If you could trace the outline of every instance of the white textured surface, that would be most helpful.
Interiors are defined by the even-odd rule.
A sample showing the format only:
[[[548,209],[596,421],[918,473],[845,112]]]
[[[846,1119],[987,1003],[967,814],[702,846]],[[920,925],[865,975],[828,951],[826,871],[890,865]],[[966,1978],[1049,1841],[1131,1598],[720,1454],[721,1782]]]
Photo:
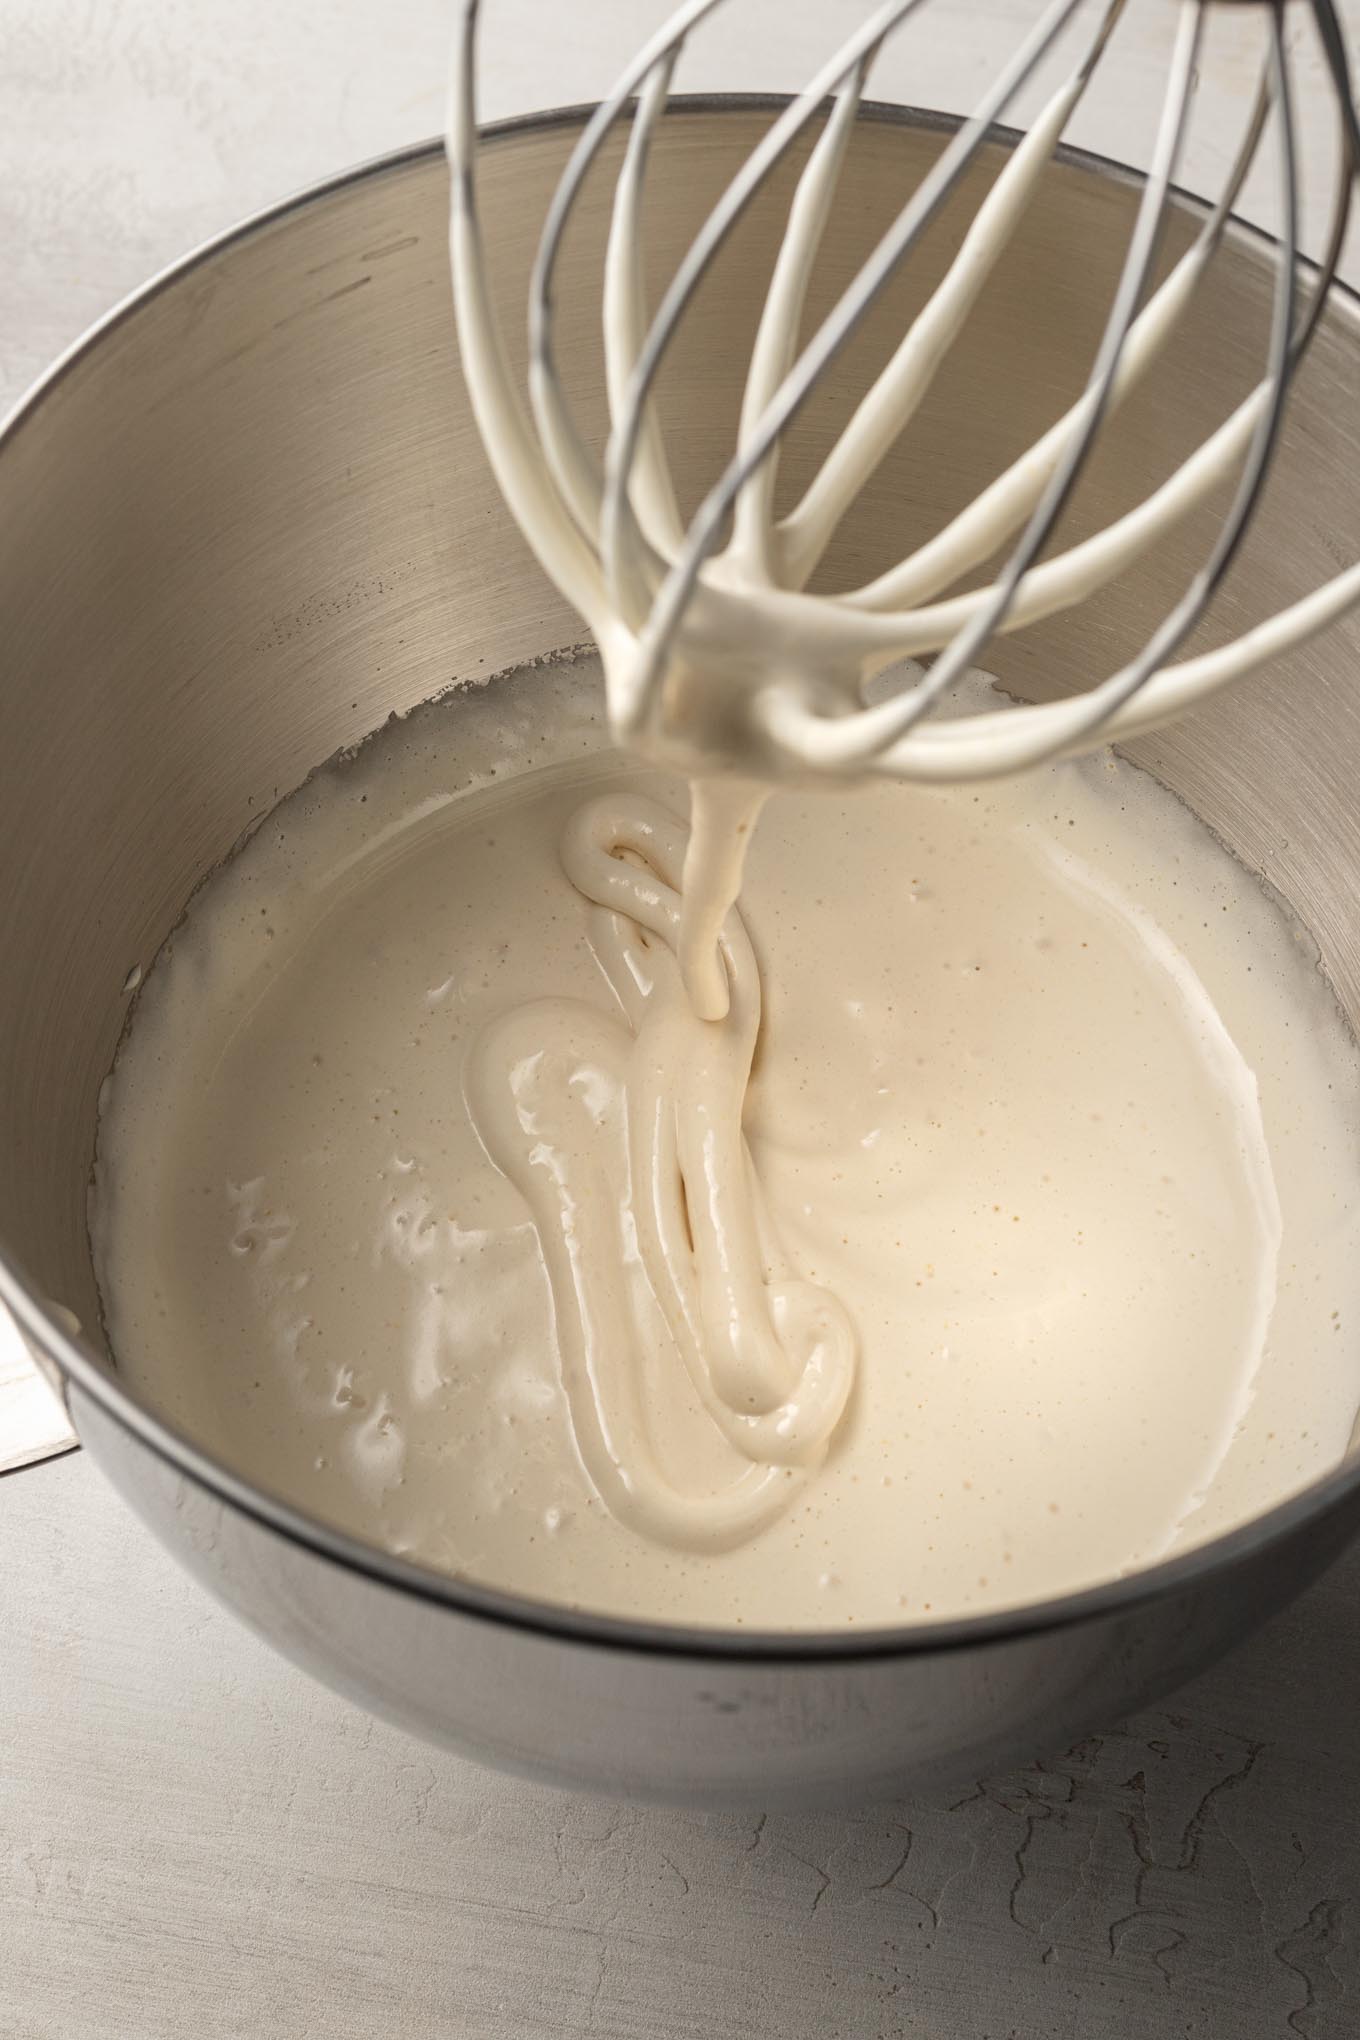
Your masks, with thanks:
[[[1360,1552],[1261,1637],[1164,1708],[1094,1737],[1049,1765],[990,1780],[953,1809],[934,1801],[853,1817],[757,1822],[609,1807],[515,1784],[427,1752],[310,1685],[246,1635],[171,1564],[78,1455],[0,1481],[0,2026],[4,2040],[427,2040],[427,2036],[776,2036],[783,2040],[1274,2040],[1348,2040],[1360,2030]],[[440,0],[0,0],[0,398],[10,398],[108,304],[186,246],[309,179],[438,127],[446,31]],[[661,9],[640,0],[491,0],[487,114],[590,97]],[[860,0],[766,0],[734,9],[689,84],[788,87]],[[995,30],[1033,15],[1028,0],[979,0],[967,35],[886,66],[881,94],[957,106],[973,93]],[[1134,0],[1126,101],[1081,138],[1117,155],[1143,153],[1170,0]],[[1225,28],[1211,129],[1187,167],[1186,182],[1209,183],[1240,112],[1248,9]],[[1314,100],[1309,147],[1323,154]]]
[[[75,1437],[60,1400],[31,1361],[28,1352],[8,1316],[0,1310],[0,1474],[30,1463],[68,1446]]]

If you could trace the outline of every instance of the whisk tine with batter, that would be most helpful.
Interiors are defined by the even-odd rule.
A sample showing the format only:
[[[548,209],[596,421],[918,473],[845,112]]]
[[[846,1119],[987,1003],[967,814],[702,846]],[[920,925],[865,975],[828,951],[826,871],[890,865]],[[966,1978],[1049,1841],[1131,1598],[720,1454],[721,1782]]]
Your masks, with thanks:
[[[547,213],[529,290],[529,411],[514,384],[492,315],[476,211],[475,0],[468,0],[456,67],[449,148],[453,174],[451,248],[463,366],[488,452],[507,500],[544,567],[583,614],[600,644],[615,739],[691,773],[698,788],[694,855],[715,855],[699,809],[724,777],[757,786],[783,777],[877,773],[921,780],[972,781],[1149,728],[1301,642],[1360,600],[1358,565],[1216,650],[1171,663],[1210,603],[1246,532],[1281,430],[1289,389],[1337,269],[1360,153],[1349,68],[1333,0],[1305,0],[1335,86],[1340,160],[1323,262],[1303,286],[1298,257],[1298,152],[1285,7],[1260,3],[1265,44],[1261,76],[1230,173],[1189,248],[1151,289],[1163,218],[1186,141],[1208,10],[1226,0],[1182,0],[1151,167],[1089,377],[1078,401],[965,508],[895,567],[863,586],[813,594],[806,587],[843,515],[927,396],[932,378],[991,273],[1110,44],[1124,0],[1051,0],[818,327],[799,344],[805,297],[861,99],[885,39],[929,0],[886,0],[779,114],[704,221],[649,319],[641,277],[641,197],[650,146],[684,41],[720,0],[688,0],[643,48],[584,126]],[[1279,220],[1276,288],[1261,381],[1144,500],[1078,543],[1042,557],[1105,422],[1155,363],[1207,273],[1248,171],[1264,148],[1275,157]],[[679,514],[653,394],[659,370],[703,275],[751,199],[796,140],[816,120],[824,121],[797,184],[751,355],[734,454],[687,526]],[[1236,486],[1207,558],[1194,564],[1181,597],[1130,659],[1075,698],[956,716],[949,691],[994,638],[1087,602],[1235,474]],[[791,511],[774,514],[780,441],[832,359],[913,249],[1040,64],[1073,42],[1067,72],[979,205],[956,256]],[[631,127],[613,205],[604,276],[605,365],[611,429],[601,472],[578,431],[555,367],[554,280],[564,230],[607,134],[631,108]],[[866,684],[897,660],[933,656],[928,669],[890,699],[868,702]],[[684,946],[692,986],[713,956],[717,904]],[[1014,546],[991,582],[944,595],[1011,539]],[[729,872],[718,890],[734,897],[740,854],[728,811]],[[711,972],[699,1002],[720,1014],[724,993]]]

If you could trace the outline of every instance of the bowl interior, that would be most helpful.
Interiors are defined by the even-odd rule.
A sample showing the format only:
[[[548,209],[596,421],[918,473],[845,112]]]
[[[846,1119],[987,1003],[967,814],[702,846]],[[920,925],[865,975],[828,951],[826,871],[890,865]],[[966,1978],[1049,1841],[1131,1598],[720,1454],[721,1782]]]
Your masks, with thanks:
[[[126,1015],[132,974],[148,964],[200,877],[319,761],[434,693],[579,641],[583,628],[531,561],[490,479],[460,385],[450,308],[443,157],[428,149],[360,173],[246,228],[146,293],[62,366],[0,444],[0,612],[7,620],[0,734],[0,1238],[40,1297],[61,1302],[99,1339],[84,1212],[98,1094]],[[1110,168],[1068,159],[1055,165],[916,424],[888,455],[838,536],[823,573],[828,581],[866,578],[923,538],[1048,424],[1081,387],[1122,254],[1138,186]],[[1311,932],[1344,1008],[1360,1021],[1360,809],[1352,796],[1360,760],[1359,624],[1352,621],[1136,752],[1284,896]],[[1256,528],[1201,640],[1234,634],[1360,555],[1360,331],[1351,299],[1339,295],[1321,322]],[[1236,230],[1161,368],[1112,423],[1063,530],[1066,538],[1107,519],[1164,477],[1257,379],[1273,275],[1268,246]],[[760,196],[707,280],[665,372],[661,393],[682,497],[694,503],[729,454],[750,343],[797,163]],[[1166,612],[1216,527],[1208,505],[1090,610],[995,646],[986,662],[1013,690],[1036,698],[1089,685]],[[669,274],[700,219],[771,118],[769,107],[738,101],[678,103],[656,141],[646,221],[653,285]],[[998,146],[842,355],[806,410],[781,465],[781,491],[798,489],[956,248],[965,216],[1004,158]],[[808,318],[828,307],[942,145],[940,125],[883,109],[866,113],[847,167]],[[485,150],[482,200],[507,338],[521,358],[525,285],[539,221],[579,125],[570,117],[503,129]],[[607,173],[593,180],[563,256],[559,350],[590,443],[604,440],[598,280],[610,196]],[[1192,235],[1199,215],[1188,200],[1175,212],[1164,260]]]

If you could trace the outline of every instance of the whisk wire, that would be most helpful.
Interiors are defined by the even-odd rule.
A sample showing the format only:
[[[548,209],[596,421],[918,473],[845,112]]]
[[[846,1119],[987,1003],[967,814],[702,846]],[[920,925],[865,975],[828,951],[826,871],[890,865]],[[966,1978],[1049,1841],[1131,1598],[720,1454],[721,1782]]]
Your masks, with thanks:
[[[1082,427],[1084,396],[930,540],[882,575],[839,599],[856,606],[885,610],[910,606],[937,592],[988,557],[1033,507],[1068,441]],[[1263,70],[1247,126],[1222,193],[1193,242],[1141,310],[1129,330],[1107,403],[1107,417],[1129,396],[1156,360],[1184,313],[1219,244],[1232,209],[1259,148],[1270,105],[1268,64]]]
[[[1082,422],[1044,488],[1027,526],[988,597],[952,639],[918,687],[907,695],[864,712],[856,738],[844,748],[842,764],[859,765],[870,751],[895,743],[922,719],[976,659],[1012,609],[1026,575],[1046,543],[1069,501],[1096,440],[1117,374],[1120,357],[1144,293],[1158,249],[1166,202],[1183,144],[1204,24],[1204,0],[1182,0],[1170,83],[1152,161],[1114,297],[1081,405]]]
[[[561,495],[586,538],[599,551],[602,487],[598,469],[575,423],[558,373],[555,355],[555,272],[566,230],[586,178],[606,138],[636,92],[659,70],[662,74],[658,97],[665,102],[670,69],[692,28],[721,4],[723,0],[685,0],[674,15],[654,34],[628,64],[608,96],[590,114],[549,203],[530,280],[529,299],[529,396],[544,454]],[[654,583],[661,566],[632,518],[630,504],[627,534],[627,572],[622,557],[616,563],[618,581],[627,579],[630,608],[649,591],[639,586],[648,570]],[[632,167],[639,173],[646,154],[644,149]]]
[[[631,126],[623,170],[617,182],[605,258],[603,337],[607,397],[612,428],[626,413],[630,379],[645,336],[647,320],[641,253],[643,242],[640,203],[651,136],[667,102],[678,51],[672,51],[656,65],[647,80]],[[630,498],[639,525],[654,553],[668,562],[674,559],[685,539],[656,410],[650,399],[644,406]],[[592,499],[597,529],[602,489],[596,476]]]
[[[1211,652],[1168,665],[1211,604],[1250,527],[1279,438],[1291,382],[1319,325],[1344,242],[1360,160],[1360,131],[1336,0],[1307,0],[1338,105],[1341,163],[1323,260],[1302,306],[1298,294],[1298,137],[1283,5],[1265,7],[1269,41],[1260,84],[1227,178],[1189,246],[1149,289],[1188,128],[1209,0],[1182,0],[1154,154],[1085,389],[1063,415],[932,537],[875,579],[834,596],[804,589],[844,513],[915,414],[1025,208],[1109,44],[1126,0],[1101,0],[1084,50],[991,181],[950,265],[787,514],[773,514],[780,443],[820,378],[968,171],[998,121],[1086,3],[1050,0],[970,116],[960,123],[869,256],[803,345],[798,342],[807,293],[867,80],[884,41],[924,0],[884,0],[777,116],[708,213],[648,319],[642,264],[642,206],[648,160],[685,39],[722,0],[686,0],[630,63],[580,134],[546,218],[530,284],[528,412],[514,380],[492,305],[476,203],[474,57],[478,0],[465,0],[450,116],[451,240],[461,341],[471,394],[501,486],[546,569],[583,612],[602,646],[614,734],[663,751],[675,739],[693,756],[694,716],[680,738],[672,673],[730,693],[722,716],[737,717],[778,767],[812,773],[875,771],[926,779],[977,778],[1147,727],[1304,639],[1360,601],[1360,565]],[[1157,361],[1208,272],[1273,114],[1278,192],[1278,258],[1263,376],[1247,397],[1138,503],[1068,549],[1043,558],[1107,420]],[[702,278],[766,180],[832,95],[829,111],[796,183],[749,362],[735,453],[686,527],[679,511],[653,391],[661,365]],[[1205,559],[1131,660],[1076,698],[957,717],[940,713],[951,686],[995,638],[1091,598],[1235,475],[1232,494]],[[591,166],[636,93],[604,258],[604,360],[611,427],[601,467],[581,436],[555,358],[555,279],[565,233]],[[935,653],[930,669],[894,698],[865,706],[862,685],[898,657]],[[1013,538],[991,584],[956,595],[945,591]]]
[[[880,44],[865,53],[840,95],[799,179],[761,313],[744,392],[738,434],[738,452],[744,459],[763,415],[795,359],[807,291],[835,195],[839,174],[872,65]],[[775,579],[775,544],[779,535],[773,525],[773,504],[780,444],[776,441],[765,460],[754,465],[737,493],[734,506],[733,550],[767,581]]]
[[[886,0],[822,66],[810,84],[780,114],[736,174],[699,229],[664,292],[633,371],[625,414],[610,436],[606,451],[603,520],[603,547],[606,576],[610,578],[631,514],[629,488],[643,411],[674,332],[715,257],[771,172],[821,109],[827,96],[853,79],[862,61],[876,51],[888,33],[914,13],[925,0]],[[695,544],[695,523],[691,523],[683,557],[687,559]],[[1069,14],[1081,0],[1055,0]],[[655,608],[646,629],[649,636],[656,630]],[[655,675],[648,673],[638,684],[646,688]],[[675,577],[674,567],[663,588]]]
[[[777,534],[783,585],[803,587],[850,504],[898,439],[927,395],[934,375],[1006,246],[1008,236],[1034,194],[1047,161],[1087,87],[1126,0],[1115,0],[1106,7],[1084,56],[1016,146],[981,205],[941,284],[908,328],[891,359],[868,390],[794,509],[781,521]]]
[[[857,275],[794,362],[753,433],[745,452],[739,451],[700,506],[691,525],[685,551],[664,582],[644,632],[635,685],[636,701],[619,704],[625,732],[656,682],[703,565],[717,548],[724,524],[739,489],[792,422],[828,365],[862,320],[982,146],[989,133],[1075,13],[1082,0],[1054,0],[973,114],[962,123]],[[644,394],[692,288],[684,288],[691,257],[685,257],[657,317],[634,384],[637,396]],[[711,229],[715,237],[705,259],[710,259],[729,227],[727,199],[743,185],[747,171],[761,156],[763,144],[757,148],[701,230],[696,249]],[[626,436],[611,451],[607,506],[626,490],[632,445]]]
[[[596,630],[609,626],[606,595],[598,558],[567,514],[516,385],[492,298],[476,196],[476,45],[481,0],[464,0],[460,31],[455,40],[449,108],[447,151],[451,170],[450,261],[456,284],[454,306],[463,371],[489,460],[502,493],[545,570]]]
[[[1210,554],[1173,610],[1162,620],[1138,654],[1111,677],[1082,696],[1070,724],[1069,741],[1079,743],[1136,694],[1198,624],[1240,545],[1263,484],[1284,412],[1287,387],[1285,372],[1293,335],[1297,242],[1297,165],[1293,109],[1281,20],[1277,13],[1271,22],[1271,96],[1277,108],[1282,191],[1282,259],[1276,266],[1267,377],[1256,393],[1269,392],[1269,401],[1255,406],[1259,411],[1246,463],[1230,511],[1216,538]],[[1019,770],[1049,754],[1050,747],[1043,733],[1017,729],[1005,770]],[[892,749],[883,749],[882,769],[893,770]]]

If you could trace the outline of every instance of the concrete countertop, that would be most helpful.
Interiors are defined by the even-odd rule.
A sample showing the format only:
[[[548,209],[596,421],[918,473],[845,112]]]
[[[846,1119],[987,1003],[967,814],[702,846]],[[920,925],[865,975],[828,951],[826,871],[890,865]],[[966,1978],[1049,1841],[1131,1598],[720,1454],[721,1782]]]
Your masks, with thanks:
[[[1360,2024],[1360,1549],[1259,1637],[1184,1693],[1045,1762],[954,1796],[817,1819],[692,1815],[602,1804],[512,1782],[424,1749],[311,1684],[243,1631],[172,1564],[79,1453],[0,1480],[0,2034],[7,2040],[422,2040],[435,2035],[889,2040],[1350,2040]],[[448,18],[436,0],[0,0],[0,399],[10,400],[86,324],[165,261],[263,203],[353,160],[434,132],[440,123]],[[489,0],[487,115],[595,96],[662,8],[626,0],[565,9],[544,0]],[[767,0],[730,9],[690,84],[786,88],[860,11],[856,0]],[[885,68],[879,94],[957,108],[975,94],[985,46],[1035,13],[1030,0],[976,0],[977,34],[913,50]],[[1137,159],[1147,144],[1172,8],[1134,0],[1124,108],[1083,140]],[[1185,179],[1204,186],[1226,158],[1248,84],[1240,13],[1204,95],[1208,120]],[[1318,100],[1305,98],[1315,219],[1325,135]]]

